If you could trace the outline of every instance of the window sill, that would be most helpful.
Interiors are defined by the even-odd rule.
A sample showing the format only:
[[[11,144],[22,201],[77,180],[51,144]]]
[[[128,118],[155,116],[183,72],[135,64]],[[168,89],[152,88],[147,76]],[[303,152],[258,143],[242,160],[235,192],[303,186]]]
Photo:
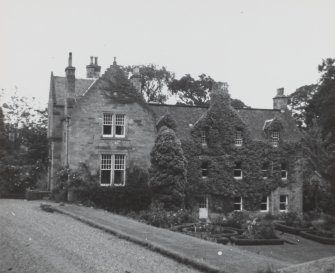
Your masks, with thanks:
[[[127,140],[129,139],[125,137],[121,137],[109,136],[111,137],[107,136],[101,136],[101,138],[99,139],[104,140]]]
[[[232,177],[236,180],[242,180],[244,178],[242,177]]]
[[[123,187],[126,185],[124,184],[120,185],[112,184],[100,184],[101,187]]]

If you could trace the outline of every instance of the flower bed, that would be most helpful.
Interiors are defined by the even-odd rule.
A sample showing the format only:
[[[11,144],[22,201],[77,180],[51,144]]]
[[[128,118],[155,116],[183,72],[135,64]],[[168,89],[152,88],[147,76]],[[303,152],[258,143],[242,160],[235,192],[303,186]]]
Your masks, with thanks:
[[[286,225],[283,223],[278,222],[274,223],[276,229],[281,231],[284,232],[297,235],[300,234],[301,231],[305,231],[307,229],[305,228],[295,227]]]
[[[334,234],[326,233],[324,233],[324,236],[322,236],[319,234],[315,234],[315,231],[301,231],[300,234],[302,237],[325,244],[335,245],[335,239]],[[328,235],[328,236],[325,235],[329,234]]]
[[[243,235],[239,235],[237,236],[232,236],[230,239],[231,241],[237,245],[280,245],[284,243],[284,240],[277,238],[278,237],[271,239],[250,239]]]

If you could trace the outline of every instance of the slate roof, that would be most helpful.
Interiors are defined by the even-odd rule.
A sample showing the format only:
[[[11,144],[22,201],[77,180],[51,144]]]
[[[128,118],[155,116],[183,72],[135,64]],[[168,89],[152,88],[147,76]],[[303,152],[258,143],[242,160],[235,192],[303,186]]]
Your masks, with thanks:
[[[54,104],[59,105],[64,105],[64,102],[66,94],[66,77],[53,76],[53,80],[52,78],[53,83],[51,88],[52,88]],[[77,97],[85,93],[91,85],[95,80],[93,79],[76,79],[75,86],[75,97]]]
[[[281,112],[280,110],[244,108],[242,109],[236,109],[243,122],[247,125],[250,131],[252,139],[262,141],[266,140],[266,136],[263,129],[265,121],[277,118],[283,126],[283,130],[281,135],[285,141],[300,141],[300,134],[298,129],[296,126],[294,121],[288,112]],[[156,116],[156,121],[161,116],[168,112],[175,120],[177,125],[177,134],[180,139],[188,139],[190,136],[189,132],[191,128],[190,124],[194,124],[207,110],[207,107],[186,106],[178,105],[172,105],[150,104],[148,105],[152,109]]]

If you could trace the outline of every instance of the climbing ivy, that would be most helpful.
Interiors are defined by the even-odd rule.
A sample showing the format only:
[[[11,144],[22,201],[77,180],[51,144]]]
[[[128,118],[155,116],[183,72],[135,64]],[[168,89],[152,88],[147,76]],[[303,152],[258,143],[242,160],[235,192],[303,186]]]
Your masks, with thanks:
[[[288,184],[297,182],[296,175],[297,170],[293,167],[299,156],[300,145],[296,143],[281,141],[278,147],[272,147],[270,141],[257,141],[252,139],[248,128],[241,119],[236,111],[229,105],[229,95],[224,93],[213,93],[212,104],[206,114],[196,123],[191,131],[192,139],[181,143],[188,162],[187,179],[188,183],[187,192],[192,196],[208,194],[215,201],[211,211],[227,212],[223,210],[232,210],[232,201],[234,197],[241,196],[243,199],[243,207],[247,210],[259,210],[262,197],[268,195],[274,190],[279,187],[288,186]],[[241,167],[243,174],[243,179],[239,180],[233,177],[235,163],[241,163]],[[243,137],[243,145],[237,148],[234,144],[236,130],[241,130]],[[284,163],[289,176],[284,181],[281,177],[281,166]],[[206,167],[208,170],[208,174],[206,178],[202,178],[201,169],[203,162],[206,162]],[[267,179],[263,178],[262,165],[267,165]],[[201,144],[201,137],[205,131],[207,141],[207,145]],[[223,203],[230,199],[230,205],[224,204]],[[217,201],[221,199],[221,204]]]

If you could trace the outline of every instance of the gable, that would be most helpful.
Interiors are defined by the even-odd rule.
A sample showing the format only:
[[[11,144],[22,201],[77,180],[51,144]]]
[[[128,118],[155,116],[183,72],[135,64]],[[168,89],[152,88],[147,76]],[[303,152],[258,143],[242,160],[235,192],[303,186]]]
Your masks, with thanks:
[[[52,80],[53,88],[52,86],[54,104],[59,105],[63,107],[66,96],[67,91],[66,88],[66,77],[53,76],[53,82]],[[96,80],[92,79],[76,79],[75,86],[75,97],[77,97],[84,94],[89,88],[93,83]]]

